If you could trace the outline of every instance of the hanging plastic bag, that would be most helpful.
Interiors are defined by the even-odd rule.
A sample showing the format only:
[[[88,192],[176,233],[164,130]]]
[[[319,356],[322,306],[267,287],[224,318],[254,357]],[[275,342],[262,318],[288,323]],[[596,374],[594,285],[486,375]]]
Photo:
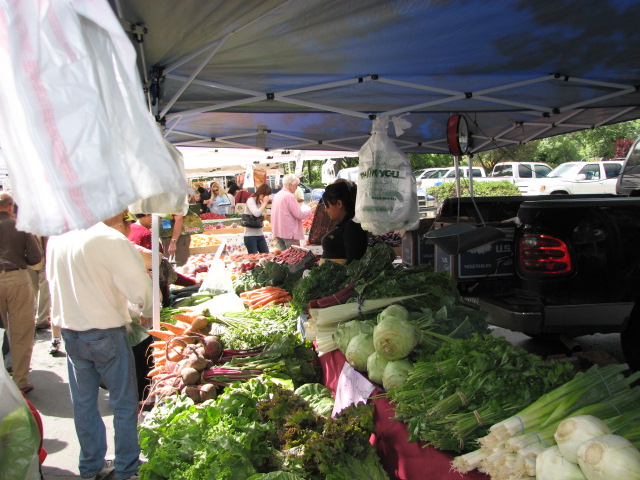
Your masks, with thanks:
[[[181,192],[165,192],[138,200],[128,207],[129,211],[134,214],[151,213],[176,214],[181,214],[189,207],[186,194],[189,190],[188,182],[184,165],[184,158],[182,153],[165,139],[162,139],[172,159],[180,172],[180,176],[184,182],[185,190]]]
[[[174,192],[186,195],[188,189],[162,138],[160,131],[145,102],[133,47],[107,0],[1,0],[0,5],[0,30],[3,35],[3,47],[0,51],[0,69],[3,77],[0,83],[0,143],[5,155],[15,200],[20,209],[16,227],[20,230],[47,236],[78,228],[85,228],[116,214],[138,199]]]
[[[0,368],[0,479],[5,480],[40,480],[39,465],[39,454],[41,439],[41,435],[36,421],[22,394],[4,368]],[[0,333],[5,331],[0,328]]]
[[[377,235],[396,231],[417,229],[419,224],[419,216],[416,180],[408,158],[387,135],[386,130],[388,120],[384,117],[373,120],[372,135],[359,151],[359,176],[354,221],[360,223],[363,229]]]

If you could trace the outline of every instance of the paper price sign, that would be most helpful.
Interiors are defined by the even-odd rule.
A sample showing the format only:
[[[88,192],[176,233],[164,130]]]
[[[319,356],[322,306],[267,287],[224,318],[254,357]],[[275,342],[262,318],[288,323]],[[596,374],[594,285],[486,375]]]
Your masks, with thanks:
[[[341,411],[351,405],[359,403],[365,403],[373,391],[376,387],[346,362],[345,362],[338,381],[333,412],[331,417],[334,417]]]

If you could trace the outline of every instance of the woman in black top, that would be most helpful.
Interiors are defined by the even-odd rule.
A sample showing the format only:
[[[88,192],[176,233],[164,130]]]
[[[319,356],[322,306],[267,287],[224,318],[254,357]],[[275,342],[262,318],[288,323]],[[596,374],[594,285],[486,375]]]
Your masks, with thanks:
[[[368,239],[367,234],[358,223],[354,222],[356,193],[356,186],[353,182],[341,181],[327,186],[323,195],[322,201],[330,218],[337,222],[337,226],[323,237],[321,243],[323,250],[322,259],[335,261],[344,264],[348,263],[355,259],[360,259],[366,251]]]

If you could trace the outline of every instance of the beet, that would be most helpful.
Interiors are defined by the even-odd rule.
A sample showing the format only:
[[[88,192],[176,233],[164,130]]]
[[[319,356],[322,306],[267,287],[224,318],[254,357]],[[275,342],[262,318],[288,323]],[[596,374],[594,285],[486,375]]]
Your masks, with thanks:
[[[186,367],[181,370],[180,375],[185,385],[193,385],[198,383],[200,379],[200,373],[195,368]]]
[[[212,384],[205,384],[201,385],[199,390],[200,396],[201,401],[203,402],[207,400],[214,399],[217,397],[217,392],[216,387]]]
[[[190,386],[185,387],[184,392],[194,403],[200,403],[201,400],[200,391],[198,387],[193,385],[188,385]]]
[[[219,337],[214,335],[210,335],[203,338],[204,343],[205,357],[206,358],[215,362],[218,361],[223,351],[223,346],[221,342]]]

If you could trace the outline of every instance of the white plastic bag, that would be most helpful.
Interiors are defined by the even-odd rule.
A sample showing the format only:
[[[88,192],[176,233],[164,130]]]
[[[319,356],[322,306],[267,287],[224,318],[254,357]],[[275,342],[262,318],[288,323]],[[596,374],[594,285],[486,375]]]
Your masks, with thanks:
[[[167,149],[157,126],[144,100],[141,82],[137,72],[135,51],[107,0],[0,0],[0,31],[4,48],[0,49],[0,141],[5,155],[14,197],[19,206],[18,229],[42,235],[56,235],[72,229],[88,227],[116,214],[138,199],[169,192],[188,194],[183,177]]]
[[[182,215],[186,215],[189,206],[187,196],[182,192],[164,192],[160,194],[138,200],[127,207],[132,214],[144,213],[173,214]],[[167,149],[179,170],[184,181],[185,189],[189,189],[184,164],[184,159],[181,152],[166,140],[164,140]]]
[[[371,137],[359,151],[359,177],[354,221],[360,223],[363,229],[377,235],[399,230],[413,230],[419,227],[419,218],[416,181],[408,157],[389,138],[386,133],[388,120],[384,117],[374,119]]]
[[[221,259],[217,258],[211,261],[208,272],[199,289],[199,292],[206,292],[219,294],[233,292],[234,290],[231,275],[224,263]]]
[[[5,370],[4,365],[0,365],[0,447],[0,478],[4,480],[40,480],[39,465],[39,452],[41,437],[36,421],[22,394]],[[0,328],[0,339],[4,331]]]

